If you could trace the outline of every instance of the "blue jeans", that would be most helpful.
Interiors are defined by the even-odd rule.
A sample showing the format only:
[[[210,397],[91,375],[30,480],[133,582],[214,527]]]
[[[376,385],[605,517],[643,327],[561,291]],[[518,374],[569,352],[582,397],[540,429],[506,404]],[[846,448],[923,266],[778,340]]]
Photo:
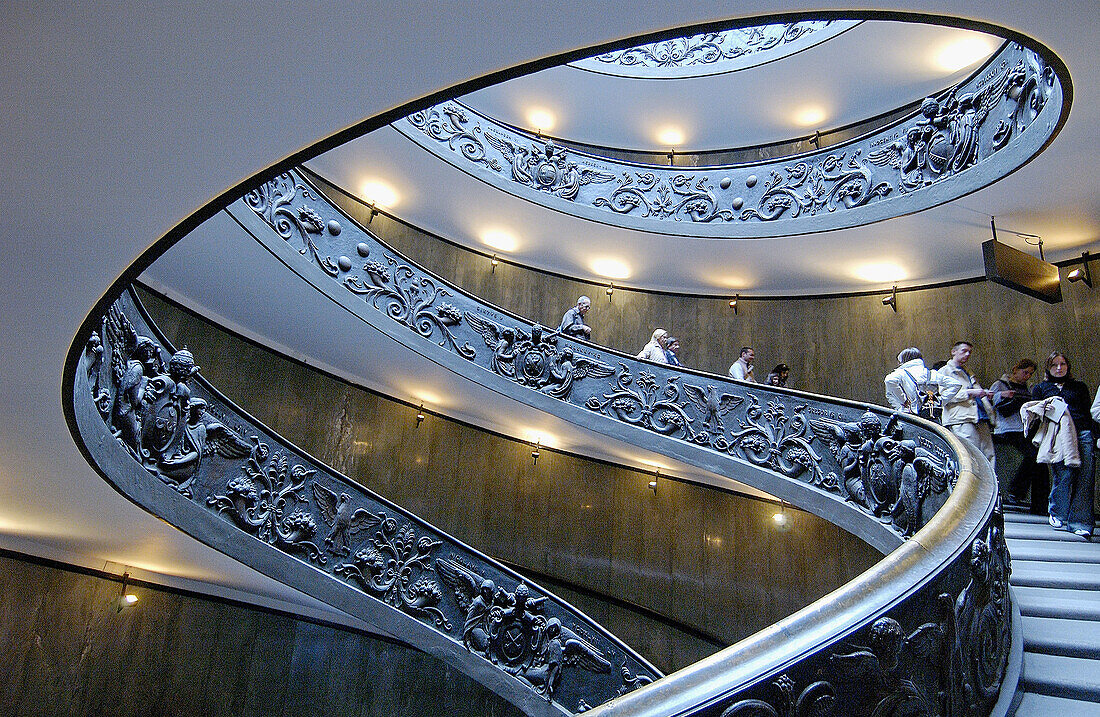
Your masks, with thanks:
[[[1094,526],[1093,504],[1094,484],[1094,440],[1090,430],[1079,430],[1077,436],[1081,463],[1080,467],[1067,466],[1061,462],[1052,464],[1051,468],[1052,476],[1049,500],[1049,515],[1059,519],[1071,530],[1087,529],[1091,532]]]

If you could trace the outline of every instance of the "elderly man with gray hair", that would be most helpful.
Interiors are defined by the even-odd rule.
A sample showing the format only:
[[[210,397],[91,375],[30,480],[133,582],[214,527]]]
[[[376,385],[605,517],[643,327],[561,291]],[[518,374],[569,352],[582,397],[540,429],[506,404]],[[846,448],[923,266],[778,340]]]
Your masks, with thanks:
[[[566,311],[558,328],[559,332],[567,336],[586,340],[590,339],[591,327],[585,323],[584,316],[591,307],[591,299],[586,296],[580,296],[575,306]]]

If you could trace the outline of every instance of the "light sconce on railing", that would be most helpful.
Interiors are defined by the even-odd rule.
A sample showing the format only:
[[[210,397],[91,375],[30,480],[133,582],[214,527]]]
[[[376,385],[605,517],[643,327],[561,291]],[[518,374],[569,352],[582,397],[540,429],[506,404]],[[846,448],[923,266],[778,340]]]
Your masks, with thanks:
[[[816,129],[814,133],[809,140],[810,143],[814,145],[815,149],[821,149],[821,131]]]
[[[540,455],[541,438],[536,440],[534,448],[531,453],[531,456],[533,460],[533,465],[537,465],[537,461]]]
[[[127,582],[129,577],[129,573],[125,572],[122,577],[122,581],[120,593],[116,603],[116,612],[120,612],[124,609],[132,606],[138,602],[138,596],[131,592],[127,592]]]
[[[670,149],[667,155],[670,167],[674,165],[675,151],[674,149]]]
[[[421,402],[416,415],[416,427],[419,428],[421,424],[425,419],[426,415],[425,417],[423,402]]]
[[[498,255],[493,254],[491,258],[491,273],[495,274],[495,270],[499,263]]]
[[[1084,282],[1086,286],[1093,288],[1093,283],[1089,263],[1091,259],[1089,251],[1083,251],[1081,259],[1081,266],[1073,269],[1067,275],[1067,279],[1071,282]]]
[[[897,287],[895,284],[890,295],[882,298],[882,304],[885,306],[890,306],[895,313],[897,312]]]
[[[605,291],[610,304],[612,301],[612,297],[614,290],[613,282],[609,284]]]
[[[372,221],[374,217],[379,211],[375,202],[370,200],[367,204],[369,211],[369,213],[367,222],[368,226]]]
[[[738,314],[739,308],[740,295],[738,293],[735,298],[729,301],[729,306],[733,311],[736,316]]]
[[[658,485],[658,481],[660,477],[660,471],[658,468],[655,472],[653,479],[648,482],[648,488],[653,491],[654,495],[656,495]]]

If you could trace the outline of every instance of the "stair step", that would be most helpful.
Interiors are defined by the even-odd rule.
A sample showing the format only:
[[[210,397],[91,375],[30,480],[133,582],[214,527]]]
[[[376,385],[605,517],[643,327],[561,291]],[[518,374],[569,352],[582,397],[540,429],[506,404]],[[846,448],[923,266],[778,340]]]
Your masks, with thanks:
[[[1100,541],[1091,543],[1083,540],[1079,542],[1069,542],[1046,540],[1016,540],[1009,538],[1007,542],[1010,553],[1014,560],[1027,560],[1067,562],[1096,564],[1100,563]]]
[[[1027,616],[1022,618],[1022,629],[1024,650],[1030,652],[1100,660],[1100,623],[1081,620]]]
[[[1015,587],[1014,591],[1021,614],[1027,616],[1046,617],[1076,620],[1100,620],[1100,593],[1093,591],[1080,591],[1033,587]]]
[[[1087,542],[1085,539],[1066,530],[1056,529],[1045,521],[1041,523],[1023,523],[1006,525],[1005,534],[1008,539],[1018,539],[1041,540],[1075,542]]]
[[[1013,559],[1012,566],[1011,584],[1015,586],[1045,587],[1069,589],[1100,590],[1100,563],[1092,564],[1084,564],[1069,562],[1040,561]]]
[[[1090,701],[1094,703],[1100,703],[1100,661],[1089,659],[1024,652],[1023,669],[1021,677],[1021,685],[1024,691],[1057,697]]]
[[[1059,717],[1100,717],[1100,703],[1087,701],[1081,701],[1033,693],[1024,692],[1013,717],[1050,717],[1055,714]]]

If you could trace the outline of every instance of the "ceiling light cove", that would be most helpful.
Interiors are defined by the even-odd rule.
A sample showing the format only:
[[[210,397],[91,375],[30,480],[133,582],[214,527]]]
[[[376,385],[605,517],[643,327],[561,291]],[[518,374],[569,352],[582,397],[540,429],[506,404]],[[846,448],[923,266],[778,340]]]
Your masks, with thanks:
[[[964,36],[942,47],[935,53],[935,64],[939,69],[949,72],[955,72],[971,66],[985,59],[995,50],[999,43],[998,39],[992,36],[974,33]]]
[[[591,262],[590,267],[593,272],[602,277],[612,279],[627,279],[631,274],[631,270],[625,263],[620,260],[611,258],[597,258]]]
[[[515,236],[506,231],[498,229],[491,229],[484,231],[481,235],[481,239],[484,244],[499,251],[508,252],[514,252],[518,248],[519,243]]]
[[[398,204],[399,200],[399,196],[395,188],[391,185],[385,182],[373,179],[364,181],[361,185],[360,190],[360,195],[366,203],[371,204],[379,208],[392,208]]]
[[[527,120],[531,127],[538,133],[550,132],[555,126],[556,120],[554,114],[542,108],[532,108],[526,113]]]
[[[825,109],[819,105],[809,105],[796,109],[792,116],[794,124],[801,127],[812,128],[820,127],[827,117]]]
[[[669,147],[677,147],[681,145],[685,142],[685,135],[682,129],[670,126],[659,129],[656,136],[659,144]]]
[[[894,261],[882,261],[862,264],[855,267],[852,273],[856,278],[869,283],[880,284],[897,282],[907,278],[908,274],[904,267]]]

